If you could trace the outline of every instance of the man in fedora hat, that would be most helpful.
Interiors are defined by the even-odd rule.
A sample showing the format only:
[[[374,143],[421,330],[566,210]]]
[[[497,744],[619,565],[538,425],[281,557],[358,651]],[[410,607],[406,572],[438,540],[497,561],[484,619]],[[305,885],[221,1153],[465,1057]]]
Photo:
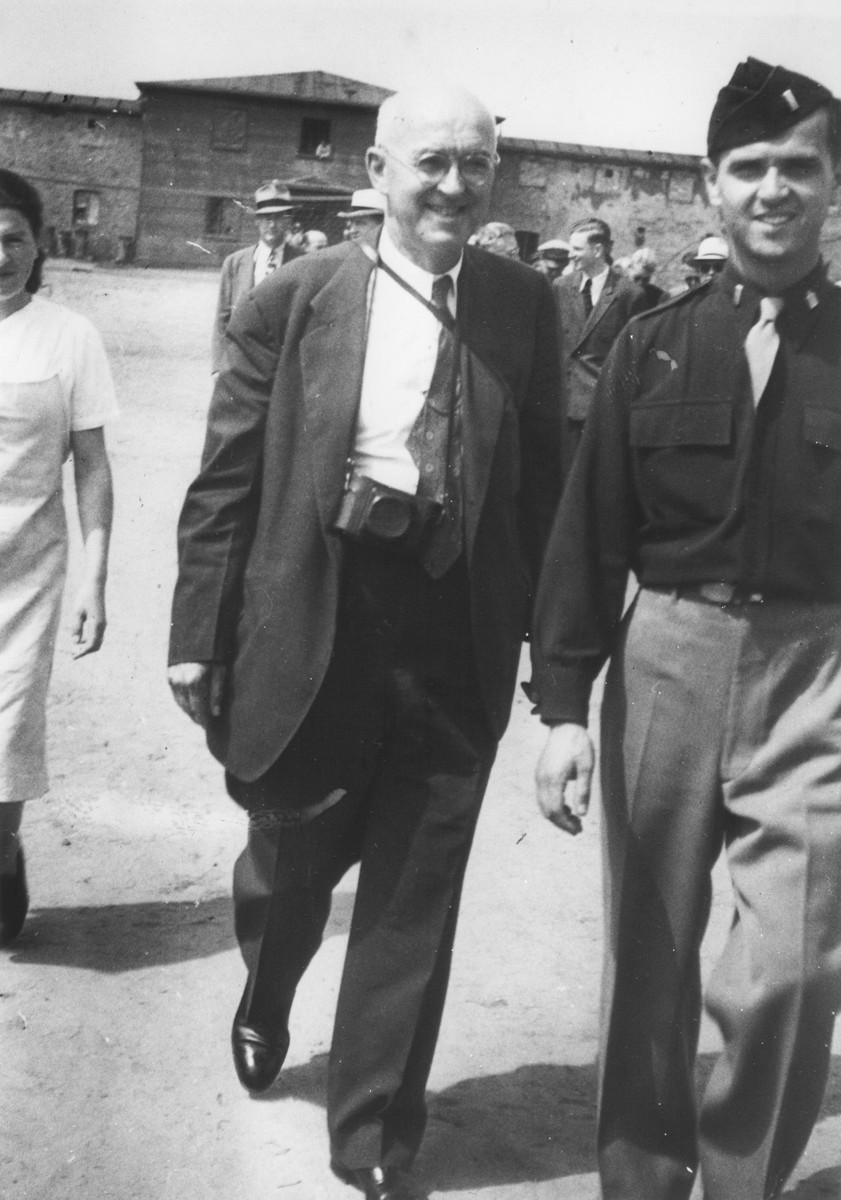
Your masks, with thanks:
[[[548,548],[537,603],[534,696],[543,721],[552,727],[537,773],[540,806],[551,821],[572,833],[581,828],[594,765],[586,728],[590,686],[609,657],[602,710],[601,773],[606,852],[606,948],[599,1071],[598,1155],[603,1200],[687,1200],[699,1174],[705,1200],[768,1200],[778,1196],[807,1144],[824,1094],[841,984],[841,295],[827,280],[820,239],[840,179],[841,105],[823,85],[791,71],[748,59],[720,92],[710,121],[705,172],[711,201],[719,210],[731,253],[720,274],[636,319],[620,335],[604,367],[579,453]],[[697,1112],[694,1071],[701,1016],[700,948],[710,911],[712,866],[725,853],[734,903],[729,935],[706,988],[706,1006],[724,1041]],[[626,583],[632,569],[641,587],[623,620]]]
[[[729,256],[729,248],[724,238],[714,235],[704,235],[695,252],[689,251],[682,256],[681,260],[687,269],[684,278],[684,286],[674,289],[672,294],[677,295],[689,288],[695,287],[722,271]]]
[[[385,198],[376,188],[366,188],[353,191],[349,208],[336,215],[346,221],[344,234],[345,240],[358,241],[376,237],[382,227],[385,215]]]
[[[226,257],[222,264],[212,343],[212,372],[218,372],[221,366],[225,334],[233,311],[239,301],[254,287],[279,266],[299,256],[304,252],[288,243],[294,208],[289,190],[278,180],[268,180],[255,190],[253,215],[259,239],[256,245],[251,245],[236,251]]]

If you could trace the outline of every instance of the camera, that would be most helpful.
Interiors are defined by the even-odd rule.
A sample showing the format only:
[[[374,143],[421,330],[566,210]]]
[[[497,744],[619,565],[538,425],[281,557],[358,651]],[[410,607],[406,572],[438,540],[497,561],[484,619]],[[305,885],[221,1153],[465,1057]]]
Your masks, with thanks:
[[[407,555],[417,554],[428,534],[440,518],[443,506],[436,501],[404,492],[352,471],[348,478],[333,527],[334,531],[359,542],[376,545]]]

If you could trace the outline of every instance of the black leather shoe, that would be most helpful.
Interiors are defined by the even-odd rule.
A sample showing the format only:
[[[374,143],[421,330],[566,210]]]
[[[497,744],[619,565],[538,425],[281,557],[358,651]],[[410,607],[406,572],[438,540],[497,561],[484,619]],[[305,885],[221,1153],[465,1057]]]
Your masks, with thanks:
[[[0,875],[0,948],[9,945],[21,932],[28,912],[29,900],[26,879],[23,850],[21,846],[17,852],[15,870],[12,874]]]
[[[279,1036],[270,1037],[256,1028],[250,1026],[237,1017],[234,1022],[231,1035],[234,1064],[240,1083],[250,1092],[254,1094],[265,1092],[273,1085],[280,1073],[289,1048],[289,1035],[286,1030]]]
[[[377,1166],[369,1168],[341,1169],[334,1166],[335,1173],[347,1183],[364,1193],[365,1200],[424,1200],[424,1194],[417,1187],[409,1174],[403,1171],[394,1171]]]

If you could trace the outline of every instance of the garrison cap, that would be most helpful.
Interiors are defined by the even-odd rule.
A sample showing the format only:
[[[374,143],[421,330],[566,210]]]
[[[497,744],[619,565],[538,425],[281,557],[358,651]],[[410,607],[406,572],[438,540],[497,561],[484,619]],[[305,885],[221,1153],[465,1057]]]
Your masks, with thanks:
[[[729,83],[719,91],[709,124],[707,142],[709,157],[713,158],[730,149],[779,136],[819,109],[834,102],[834,95],[818,82],[780,66],[773,66],[753,58],[748,58],[737,66]]]

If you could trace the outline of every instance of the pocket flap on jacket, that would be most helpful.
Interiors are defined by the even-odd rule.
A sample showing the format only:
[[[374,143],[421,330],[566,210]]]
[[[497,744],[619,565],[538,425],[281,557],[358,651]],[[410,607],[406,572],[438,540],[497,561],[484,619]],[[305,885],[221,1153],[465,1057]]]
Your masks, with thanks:
[[[687,445],[728,445],[732,440],[733,409],[731,401],[710,401],[663,403],[632,408],[630,415],[630,441],[633,446],[647,448]]]
[[[837,451],[841,451],[841,413],[833,409],[820,407],[806,407],[804,414],[804,434],[806,441],[828,447]]]

